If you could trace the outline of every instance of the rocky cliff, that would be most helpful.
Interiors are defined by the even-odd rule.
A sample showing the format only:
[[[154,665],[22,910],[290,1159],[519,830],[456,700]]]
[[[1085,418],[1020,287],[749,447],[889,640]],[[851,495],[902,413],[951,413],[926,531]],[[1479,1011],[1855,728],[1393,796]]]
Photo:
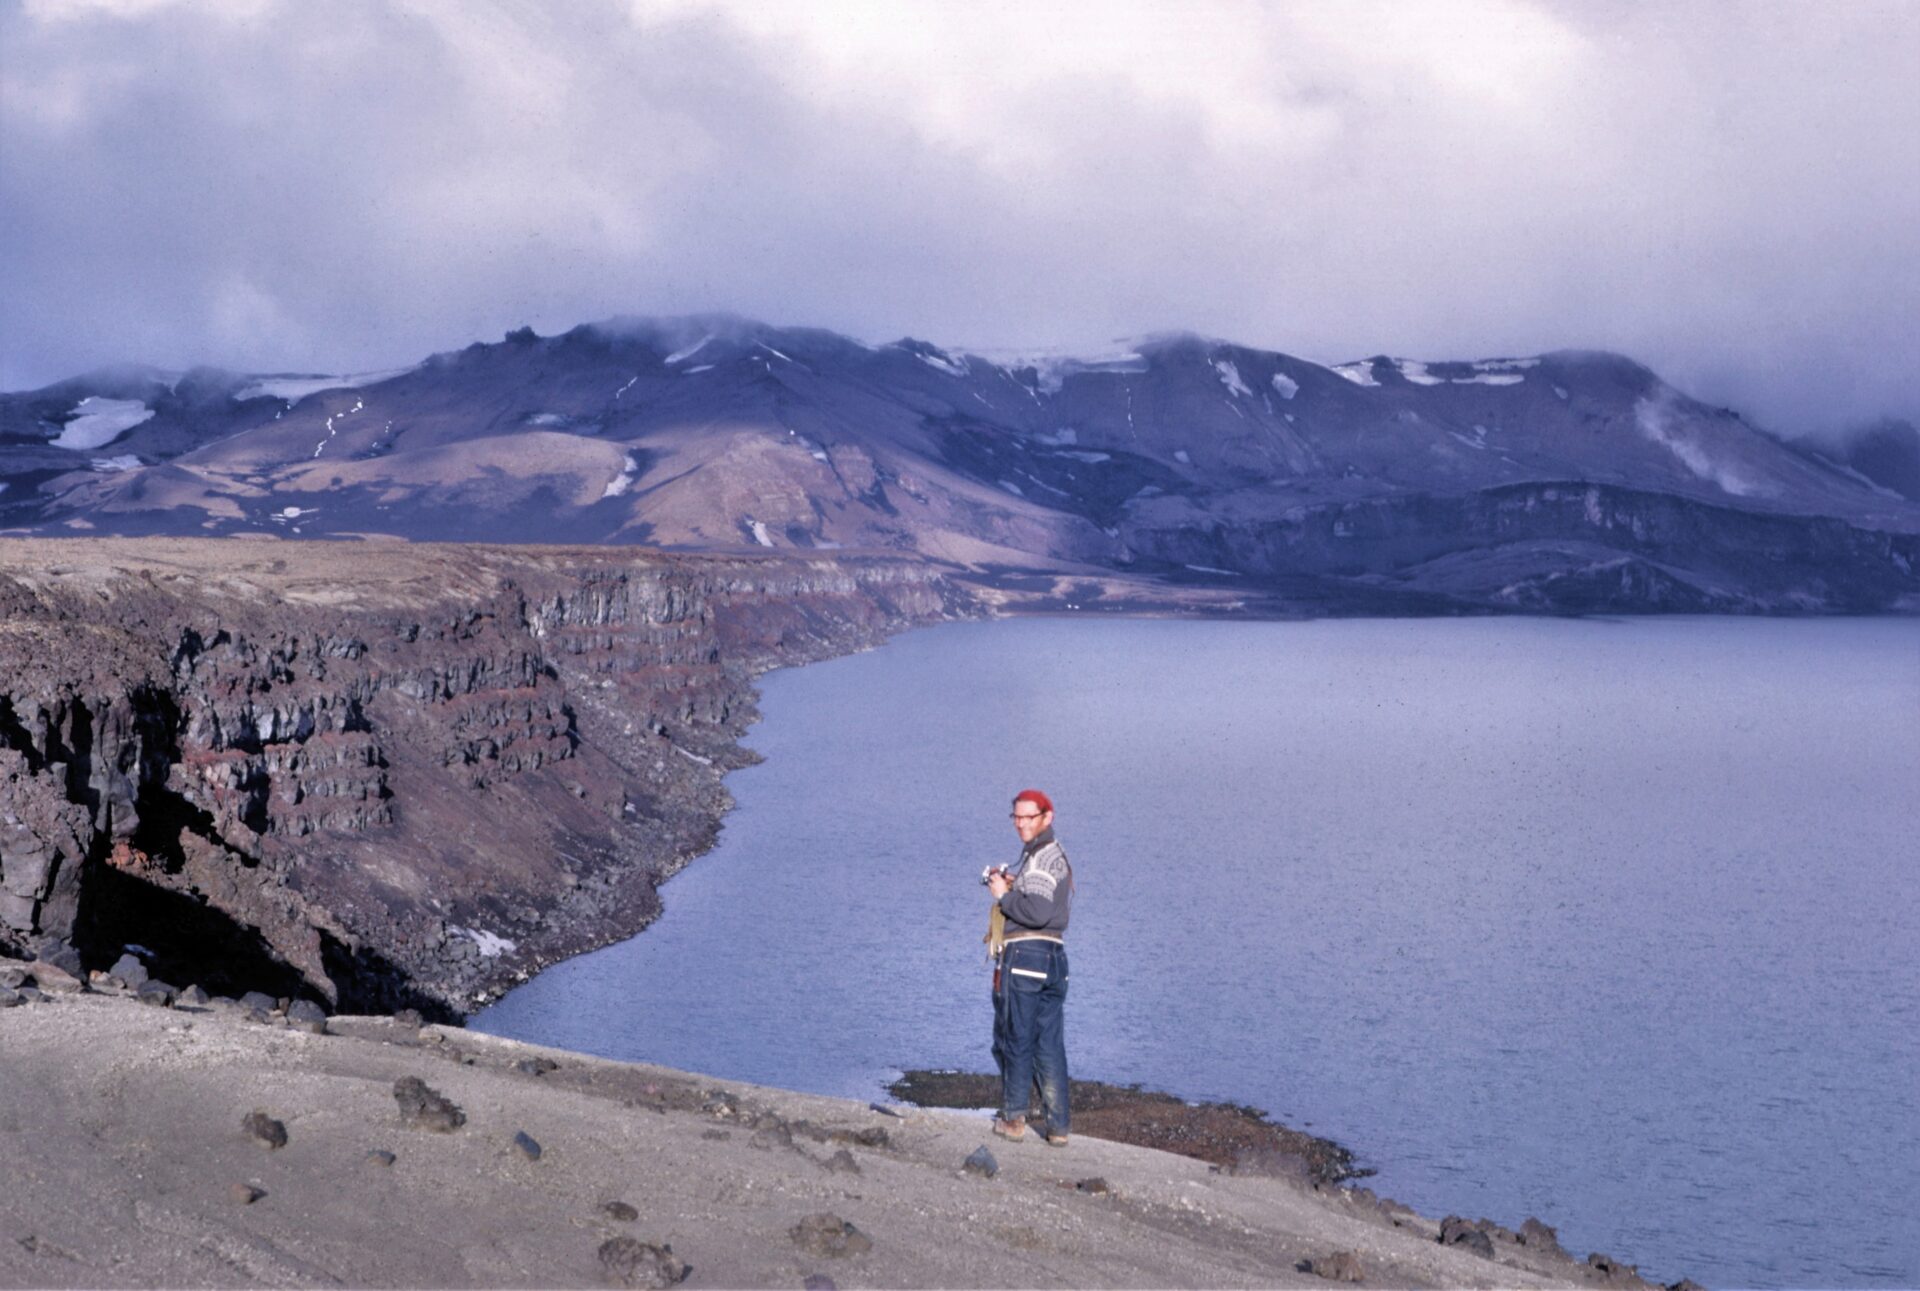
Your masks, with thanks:
[[[58,956],[99,968],[136,943],[168,980],[316,995],[337,1007],[460,1013],[546,963],[640,929],[659,912],[658,883],[710,844],[728,800],[720,777],[749,758],[736,742],[753,715],[752,676],[767,668],[861,648],[907,626],[967,612],[967,604],[924,564],[861,557],[694,557],[627,550],[171,540],[165,542],[0,542],[0,950]]]

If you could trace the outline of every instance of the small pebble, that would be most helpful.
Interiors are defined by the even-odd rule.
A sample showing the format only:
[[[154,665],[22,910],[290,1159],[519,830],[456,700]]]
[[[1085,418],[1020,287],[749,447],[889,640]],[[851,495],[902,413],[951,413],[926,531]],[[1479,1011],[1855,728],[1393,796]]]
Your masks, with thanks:
[[[243,1206],[250,1205],[266,1196],[264,1190],[249,1184],[235,1183],[228,1189],[230,1198],[235,1204]]]
[[[397,1159],[396,1155],[391,1151],[376,1149],[368,1152],[365,1158],[366,1164],[382,1167],[390,1167],[394,1165]]]
[[[540,1144],[524,1131],[518,1131],[514,1136],[513,1145],[520,1154],[530,1161],[539,1161],[544,1153]]]
[[[963,1164],[964,1170],[990,1179],[998,1173],[998,1164],[992,1153],[986,1146],[982,1145],[966,1158]]]
[[[1104,1178],[1095,1176],[1079,1180],[1073,1186],[1079,1191],[1095,1195],[1107,1194],[1111,1192],[1110,1184]]]
[[[621,1222],[632,1222],[637,1220],[639,1216],[637,1209],[627,1202],[616,1200],[603,1203],[601,1209],[602,1213],[614,1220]]]

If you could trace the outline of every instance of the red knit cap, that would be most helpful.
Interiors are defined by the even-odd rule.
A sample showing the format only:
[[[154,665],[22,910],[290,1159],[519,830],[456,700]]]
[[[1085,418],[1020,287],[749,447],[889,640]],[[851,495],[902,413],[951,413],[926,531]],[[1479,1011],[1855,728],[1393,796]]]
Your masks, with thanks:
[[[1028,788],[1018,793],[1013,800],[1016,805],[1022,801],[1032,803],[1041,813],[1051,813],[1054,809],[1052,802],[1046,794],[1036,789]]]

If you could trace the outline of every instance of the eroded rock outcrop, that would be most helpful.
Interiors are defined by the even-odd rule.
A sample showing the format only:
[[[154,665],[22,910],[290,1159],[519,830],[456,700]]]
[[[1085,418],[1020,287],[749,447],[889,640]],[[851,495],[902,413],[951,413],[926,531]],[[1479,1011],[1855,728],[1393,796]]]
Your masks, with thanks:
[[[966,611],[954,592],[927,567],[882,559],[698,557],[627,551],[173,541],[0,543],[0,950],[30,952],[71,945],[97,968],[137,941],[168,978],[314,994],[335,1005],[459,1012],[549,961],[640,928],[658,912],[657,883],[710,843],[727,798],[719,777],[746,758],[736,741],[753,714],[751,678],[765,668],[860,648],[904,627]]]

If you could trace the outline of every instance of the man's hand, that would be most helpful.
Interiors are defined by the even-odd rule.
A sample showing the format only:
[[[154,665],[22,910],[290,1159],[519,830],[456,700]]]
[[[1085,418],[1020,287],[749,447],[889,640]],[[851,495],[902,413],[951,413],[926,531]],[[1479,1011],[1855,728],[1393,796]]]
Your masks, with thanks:
[[[996,871],[988,876],[988,887],[996,901],[1001,898],[1010,890],[1012,885],[1011,880],[1004,871]]]

